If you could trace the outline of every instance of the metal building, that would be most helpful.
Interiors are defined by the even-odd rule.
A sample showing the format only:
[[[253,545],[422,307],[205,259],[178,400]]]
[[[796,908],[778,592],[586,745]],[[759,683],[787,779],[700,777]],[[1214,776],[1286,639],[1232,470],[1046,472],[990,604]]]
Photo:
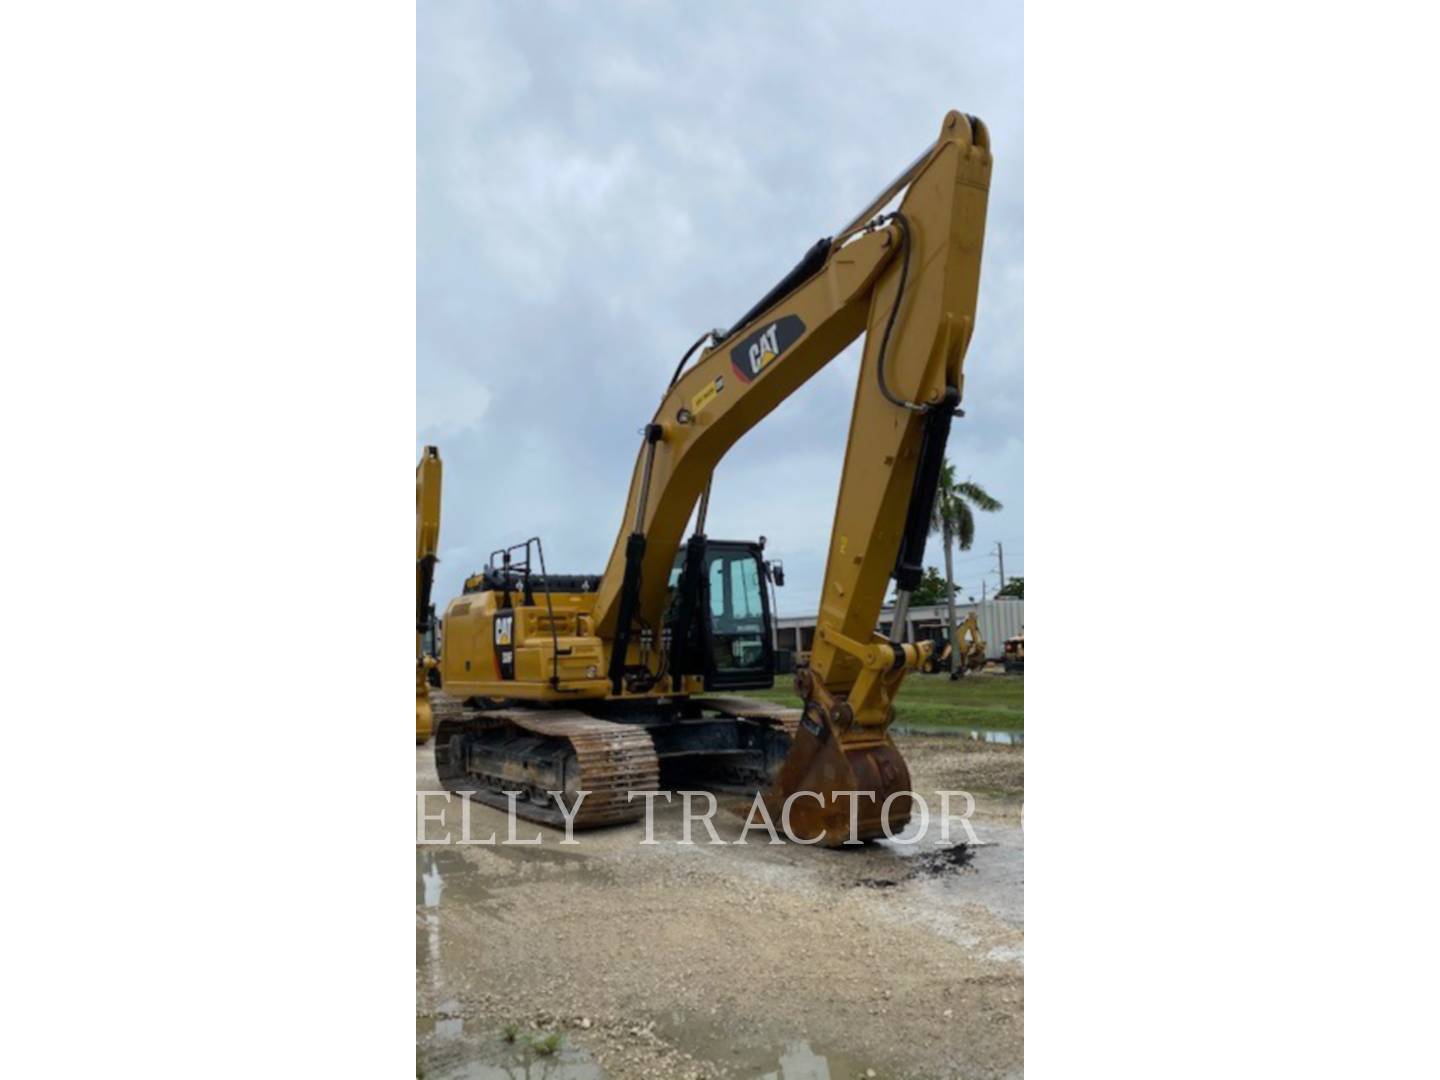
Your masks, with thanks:
[[[1004,640],[1022,634],[1024,622],[1024,600],[1002,598],[970,603],[955,603],[957,625],[974,610],[986,645],[987,659],[1002,660]],[[929,606],[912,606],[908,612],[904,640],[913,642],[931,637],[938,632],[944,632],[947,622],[946,604]],[[779,648],[808,654],[813,645],[816,615],[777,618]],[[881,612],[877,630],[889,637],[894,607],[887,606]]]

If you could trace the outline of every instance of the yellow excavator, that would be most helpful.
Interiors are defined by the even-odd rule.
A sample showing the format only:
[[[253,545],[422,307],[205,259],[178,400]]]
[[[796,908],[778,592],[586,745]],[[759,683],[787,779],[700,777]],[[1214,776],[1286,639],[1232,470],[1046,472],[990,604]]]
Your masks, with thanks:
[[[439,721],[433,754],[444,787],[535,821],[561,825],[568,809],[576,829],[632,820],[643,814],[642,792],[696,785],[716,790],[760,790],[777,827],[785,810],[794,835],[840,845],[852,835],[863,840],[903,826],[911,811],[908,768],[888,733],[902,680],[923,664],[933,645],[889,640],[874,630],[892,576],[898,587],[897,628],[917,584],[946,440],[961,407],[964,357],[973,332],[992,159],[986,126],[974,117],[951,111],[935,140],[851,222],[810,248],[800,263],[728,329],[707,332],[683,355],[639,448],[619,534],[602,575],[551,575],[538,537],[498,550],[446,608],[440,664],[441,685],[464,709]],[[786,709],[734,693],[773,686],[775,662],[763,543],[712,539],[705,534],[711,476],[726,450],[862,334],[866,334],[809,667],[795,676],[804,709]]]
[[[426,446],[416,469],[417,519],[416,712],[416,743],[421,746],[430,739],[433,731],[433,714],[429,690],[429,674],[438,662],[426,647],[428,638],[433,637],[434,619],[431,598],[435,567],[438,557],[441,500],[442,464],[437,447]]]
[[[963,677],[967,672],[980,670],[986,664],[986,645],[980,629],[976,613],[972,611],[957,627],[953,640],[948,638],[943,630],[936,635],[931,653],[922,664],[921,671],[928,675],[948,670],[952,653],[958,653],[955,671],[950,674],[952,679]]]

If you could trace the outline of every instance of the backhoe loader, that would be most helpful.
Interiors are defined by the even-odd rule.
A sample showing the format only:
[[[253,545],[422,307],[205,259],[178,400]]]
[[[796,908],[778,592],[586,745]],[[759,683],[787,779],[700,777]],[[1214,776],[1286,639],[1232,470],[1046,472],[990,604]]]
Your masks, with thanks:
[[[956,655],[955,670],[950,674],[953,680],[964,676],[967,672],[980,670],[986,664],[986,644],[981,633],[976,613],[972,611],[957,627],[952,641],[942,629],[934,636],[932,652],[922,664],[921,671],[927,675],[949,670],[952,653]]]
[[[973,331],[992,158],[987,128],[974,117],[951,111],[934,141],[854,219],[810,248],[799,264],[730,327],[705,333],[686,351],[642,436],[620,529],[603,574],[550,574],[539,537],[497,550],[446,609],[439,671],[445,693],[464,703],[463,714],[439,720],[434,763],[443,786],[531,820],[560,825],[569,809],[577,829],[633,820],[643,813],[645,791],[684,786],[760,791],[776,823],[784,812],[795,835],[835,845],[903,828],[911,811],[908,768],[888,733],[900,684],[930,654],[932,643],[909,644],[874,632],[891,577],[897,585],[897,629],[918,583],[937,481],[951,424],[962,413],[963,362]],[[773,686],[775,658],[762,543],[710,538],[705,531],[712,471],[730,447],[864,332],[865,339],[809,667],[795,676],[803,709],[785,709],[735,693]]]

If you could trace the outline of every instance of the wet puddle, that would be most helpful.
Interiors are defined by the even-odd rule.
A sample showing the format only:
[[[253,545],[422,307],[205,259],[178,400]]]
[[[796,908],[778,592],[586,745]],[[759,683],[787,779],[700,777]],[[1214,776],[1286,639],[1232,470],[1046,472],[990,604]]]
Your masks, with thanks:
[[[773,1047],[748,1048],[736,1042],[735,1033],[701,1024],[687,1023],[677,1014],[670,1024],[657,1027],[657,1031],[670,1043],[698,1060],[707,1060],[723,1068],[727,1076],[754,1077],[758,1080],[839,1080],[867,1076],[867,1066],[857,1059],[830,1051],[822,1053],[805,1040],[789,1040],[778,1051]]]
[[[889,729],[895,734],[910,736],[943,737],[953,737],[997,745],[1024,746],[1024,730],[971,729],[960,727],[932,727],[895,724]]]
[[[560,874],[567,882],[606,884],[614,877],[608,868],[576,853],[536,847],[519,848],[502,846],[465,849],[455,846],[433,845],[416,848],[417,971],[428,985],[434,1002],[446,997],[442,958],[442,928],[445,910],[460,907],[472,910],[482,907],[503,921],[512,903],[504,894],[509,887]],[[433,1019],[432,1029],[443,1032],[453,1026],[451,1018],[442,1016]]]
[[[477,1039],[463,1038],[458,1030],[452,1034],[443,1032],[437,1027],[431,1032],[423,1059],[425,1064],[416,1071],[427,1080],[604,1080],[606,1074],[584,1049],[561,1041],[556,1046],[537,1033],[520,1033],[512,1043],[497,1035]],[[425,1039],[424,1018],[417,1018],[417,1028],[421,1038]]]
[[[788,1044],[778,1061],[778,1070],[763,1073],[760,1080],[831,1080],[835,1078],[867,1075],[865,1071],[853,1063],[848,1063],[834,1055],[816,1054],[804,1040]]]
[[[458,1027],[452,1030],[443,1028],[444,1018],[418,1018],[417,1024],[424,1064],[417,1071],[427,1080],[604,1080],[624,1074],[607,1074],[583,1047],[562,1041],[556,1049],[545,1051],[546,1041],[537,1033],[520,1033],[512,1043],[494,1034],[476,1037]],[[842,1055],[819,1053],[805,1040],[790,1041],[781,1050],[741,1050],[725,1035],[715,1039],[693,1038],[694,1032],[684,1027],[664,1033],[668,1042],[696,1058],[710,1061],[726,1069],[726,1075],[764,1080],[839,1080],[867,1076],[867,1069],[860,1061]]]
[[[442,911],[456,905],[501,905],[496,895],[498,887],[486,878],[482,866],[452,847],[437,846],[416,848],[417,970],[429,987],[431,1000],[439,1002],[432,1012],[416,1015],[418,1074],[430,1080],[603,1080],[604,1072],[583,1049],[566,1044],[564,1036],[525,1031],[513,1032],[511,1038],[480,1021],[466,1018],[457,999],[445,997],[447,988],[443,972],[441,939]],[[569,853],[550,858],[533,851],[531,855],[552,864],[566,864]],[[501,847],[493,851],[507,861],[512,853]]]

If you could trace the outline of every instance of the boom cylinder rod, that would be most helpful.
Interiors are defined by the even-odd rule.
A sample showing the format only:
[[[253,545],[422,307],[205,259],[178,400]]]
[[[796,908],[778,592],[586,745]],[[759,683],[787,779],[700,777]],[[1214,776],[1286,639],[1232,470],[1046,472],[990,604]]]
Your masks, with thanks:
[[[643,533],[645,514],[649,496],[656,446],[659,441],[662,430],[658,424],[652,424],[646,427],[646,456],[640,493],[636,509],[634,533]]]
[[[710,496],[713,479],[713,475],[711,480],[707,482],[700,499],[695,530],[697,534],[704,534]]]
[[[908,617],[908,612],[911,601],[912,592],[908,590],[902,590],[897,593],[896,603],[892,619],[890,640],[895,643],[900,643],[904,641],[904,630]]]

